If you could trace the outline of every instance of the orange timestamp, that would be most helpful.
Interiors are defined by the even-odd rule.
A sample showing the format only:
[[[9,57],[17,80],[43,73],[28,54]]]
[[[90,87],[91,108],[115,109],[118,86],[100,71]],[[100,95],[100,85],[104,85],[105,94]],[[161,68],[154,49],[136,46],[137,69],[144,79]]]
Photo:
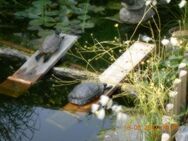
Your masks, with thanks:
[[[178,127],[178,124],[170,124],[156,125],[147,125],[143,126],[145,125],[136,124],[134,125],[125,125],[125,128],[131,130],[131,129],[136,130],[174,130],[178,129],[179,125]]]

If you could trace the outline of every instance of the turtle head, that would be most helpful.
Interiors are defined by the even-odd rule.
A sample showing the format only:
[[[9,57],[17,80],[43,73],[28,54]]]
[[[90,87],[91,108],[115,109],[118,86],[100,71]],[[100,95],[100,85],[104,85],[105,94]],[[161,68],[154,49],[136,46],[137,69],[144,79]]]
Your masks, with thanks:
[[[61,31],[59,29],[55,29],[55,31],[54,31],[56,35],[60,35]]]
[[[103,83],[104,87],[104,89],[110,89],[114,86],[110,85],[106,84],[108,83]]]
[[[63,39],[64,39],[64,35],[65,36],[61,31],[60,29],[56,29],[55,32],[56,37]]]
[[[107,87],[107,83],[103,83],[104,87],[106,88]]]

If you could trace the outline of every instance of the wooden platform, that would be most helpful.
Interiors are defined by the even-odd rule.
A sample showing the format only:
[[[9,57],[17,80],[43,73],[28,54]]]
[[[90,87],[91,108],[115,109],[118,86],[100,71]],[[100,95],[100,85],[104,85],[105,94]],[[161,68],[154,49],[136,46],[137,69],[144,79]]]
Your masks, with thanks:
[[[65,36],[62,42],[61,41],[60,49],[52,55],[50,59],[47,62],[43,62],[43,58],[42,58],[38,61],[37,62],[35,58],[39,53],[39,51],[36,51],[21,67],[21,68],[16,71],[13,75],[8,77],[4,82],[0,84],[0,93],[3,94],[15,97],[17,97],[27,90],[27,89],[45,74],[63,57],[76,41],[78,37],[77,36],[69,35],[65,34]]]
[[[113,86],[110,90],[104,93],[105,95],[109,95],[113,93],[116,89],[118,85],[125,77],[130,72],[146,57],[149,53],[151,53],[155,46],[156,45],[140,42],[135,42],[132,46],[125,51],[120,57],[103,72],[99,77],[99,82],[106,83]],[[92,104],[98,101],[97,99],[92,102],[88,104],[81,106],[70,103],[64,106],[64,110],[66,110],[72,112],[88,112],[90,109]]]

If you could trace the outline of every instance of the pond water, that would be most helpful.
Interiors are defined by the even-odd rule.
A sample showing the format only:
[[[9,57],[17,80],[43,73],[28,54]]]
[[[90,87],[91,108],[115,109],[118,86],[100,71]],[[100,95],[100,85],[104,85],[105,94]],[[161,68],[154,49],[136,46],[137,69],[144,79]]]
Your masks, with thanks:
[[[55,80],[47,80],[51,77],[47,74],[47,78],[43,80],[36,85],[31,88],[28,92],[16,99],[2,95],[0,95],[0,140],[3,141],[53,141],[51,140],[60,141],[99,141],[99,133],[104,130],[112,128],[112,122],[113,124],[112,116],[107,117],[105,120],[101,120],[97,119],[94,115],[85,114],[81,113],[79,115],[75,115],[66,111],[63,111],[62,108],[67,102],[67,96],[66,87],[63,87],[51,89],[51,88]],[[18,60],[7,61],[6,58],[1,58],[0,62],[1,66],[0,78],[1,82],[9,75],[12,73],[23,63]],[[57,99],[60,99],[59,103]],[[67,89],[72,89],[68,87]]]
[[[49,73],[45,77],[36,84],[27,92],[23,95],[18,98],[13,98],[2,95],[0,95],[0,141],[97,141],[101,140],[100,135],[103,131],[113,128],[114,118],[112,115],[107,116],[103,121],[99,120],[93,115],[82,115],[76,116],[67,112],[62,110],[62,108],[67,102],[67,95],[75,85],[65,86],[54,86],[56,83],[56,81],[49,71]],[[84,33],[79,41],[79,43],[84,45],[85,41],[92,42],[90,34],[93,33],[95,38],[101,40],[113,40],[115,36],[118,37],[120,32],[114,26],[114,22],[103,20],[101,19],[97,26],[93,29],[88,30]],[[4,58],[0,58],[0,83],[10,75],[14,73],[24,62],[20,60],[16,60]],[[2,31],[0,35],[4,39],[9,39],[13,34],[21,35],[19,39],[22,43],[28,42],[24,40],[28,36],[27,29],[23,28],[21,32],[19,27],[22,23],[24,25],[28,22],[20,23],[23,21],[13,19],[13,24],[17,23],[15,28],[11,30],[7,30],[7,28],[1,29]],[[123,40],[127,38],[127,33],[129,37],[133,32],[136,26],[135,25],[121,24],[123,28],[119,27]],[[139,28],[137,32],[143,31],[144,35],[151,32],[148,30],[149,24],[145,27]],[[162,23],[168,23],[167,12],[164,12],[163,18]],[[83,64],[79,60],[69,59],[70,62],[76,64]],[[96,62],[99,64],[95,65],[99,68],[101,67],[105,68],[108,66],[101,63]],[[100,1],[97,2],[104,3],[108,0]],[[7,24],[5,16],[4,22]],[[25,35],[21,36],[23,31]],[[14,38],[13,41],[17,40],[17,38]],[[167,30],[166,26],[162,26]],[[137,34],[135,38],[139,37]],[[68,77],[64,79],[69,80]],[[129,102],[128,105],[132,105]],[[20,25],[17,24],[18,21]],[[122,103],[126,104],[124,101]],[[160,10],[164,11],[164,9]],[[110,13],[106,12],[110,15]],[[155,25],[154,23],[151,24]]]
[[[53,140],[58,141],[97,141],[101,140],[105,136],[101,135],[104,131],[113,128],[114,124],[114,117],[111,115],[106,116],[105,120],[100,120],[95,117],[95,115],[92,115],[80,113],[79,115],[75,115],[66,111],[63,111],[62,108],[67,102],[67,95],[71,90],[74,86],[74,85],[54,87],[55,81],[50,72],[36,84],[30,88],[27,92],[17,98],[14,98],[3,95],[0,92],[0,141],[51,141]],[[18,59],[11,59],[1,57],[0,62],[1,66],[0,77],[0,82],[3,82],[8,76],[13,74],[24,62]]]
[[[11,140],[12,141],[53,141],[51,140],[60,141],[98,141],[98,133],[102,130],[108,129],[111,125],[111,119],[106,119],[103,121],[97,119],[93,116],[83,116],[77,117],[68,113],[63,111],[44,108],[38,107],[34,107],[30,108],[26,106],[22,105],[14,107],[10,102],[11,105],[6,105],[9,109],[8,113],[3,113],[7,111],[3,110],[1,106],[1,120],[0,118],[1,130],[0,128],[1,141]]]

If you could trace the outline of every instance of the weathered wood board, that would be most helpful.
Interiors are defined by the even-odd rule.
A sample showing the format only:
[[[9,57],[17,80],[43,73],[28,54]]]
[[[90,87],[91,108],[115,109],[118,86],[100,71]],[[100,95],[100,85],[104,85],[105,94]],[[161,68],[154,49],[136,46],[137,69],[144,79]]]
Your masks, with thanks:
[[[77,36],[65,34],[63,41],[61,43],[59,50],[53,54],[47,62],[43,62],[43,58],[42,58],[38,61],[37,62],[35,58],[39,53],[39,51],[37,51],[19,68],[13,75],[8,77],[1,85],[0,83],[0,93],[15,97],[19,96],[21,94],[25,91],[33,84],[51,69],[66,53],[72,46],[76,41],[78,37]]]
[[[113,86],[110,90],[104,93],[106,95],[110,95],[116,89],[118,85],[125,77],[131,71],[150,53],[151,53],[155,46],[154,44],[150,44],[141,42],[135,42],[132,46],[125,51],[120,57],[103,72],[99,77],[99,82],[106,83]],[[88,104],[81,106],[70,103],[64,106],[64,110],[70,111],[73,112],[87,112],[90,110],[91,104],[92,104],[98,101],[96,98],[95,100]]]
[[[64,67],[54,67],[53,69],[53,73],[58,76],[61,77],[67,77],[75,79],[85,80],[89,78],[92,79],[94,79],[98,77],[98,75],[96,73],[88,71],[89,70],[81,70],[72,68]]]

